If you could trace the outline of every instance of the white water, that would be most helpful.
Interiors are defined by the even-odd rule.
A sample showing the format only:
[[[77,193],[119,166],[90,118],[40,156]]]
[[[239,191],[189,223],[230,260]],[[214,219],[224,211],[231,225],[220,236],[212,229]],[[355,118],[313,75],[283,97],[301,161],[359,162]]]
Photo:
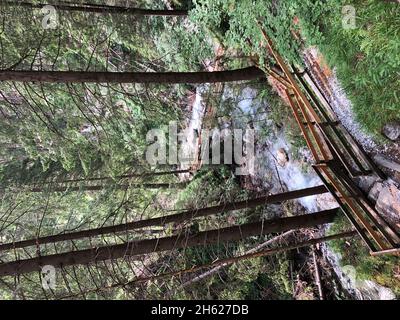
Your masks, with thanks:
[[[292,147],[286,140],[283,131],[274,132],[270,134],[267,139],[261,140],[257,138],[264,126],[273,126],[273,122],[268,119],[268,106],[265,101],[259,101],[256,90],[248,87],[246,87],[239,93],[238,97],[237,110],[233,112],[233,117],[241,120],[235,121],[235,125],[244,127],[247,119],[253,120],[256,137],[258,144],[256,148],[255,175],[257,179],[263,181],[268,175],[271,180],[264,181],[265,185],[273,193],[281,192],[286,190],[293,191],[323,184],[310,165],[308,165],[309,170],[304,170],[301,161],[289,158],[289,160],[284,167],[280,166],[277,162],[276,156],[279,149],[284,149],[289,155]],[[325,195],[327,201],[317,201],[322,196],[312,196],[299,199],[299,203],[310,212],[331,208],[333,199],[330,199]],[[228,87],[224,95],[225,99],[232,97],[233,91]],[[305,158],[309,158],[309,152],[305,148],[302,152]],[[275,173],[271,178],[270,174],[271,172]]]
[[[279,149],[283,148],[286,152],[290,153],[291,146],[286,141],[283,133],[281,132],[271,141],[267,142],[269,146],[265,152],[268,159],[268,165],[264,170],[276,170],[279,175],[277,179],[284,183],[289,191],[312,187],[323,184],[322,183],[318,176],[312,171],[306,171],[302,169],[302,165],[299,160],[294,160],[289,157],[287,164],[283,167],[278,164],[276,159],[276,155]],[[308,212],[313,212],[318,210],[317,200],[317,196],[310,196],[298,200],[302,206],[306,208]],[[275,187],[281,188],[280,183]]]
[[[358,279],[356,269],[352,266],[342,266],[340,254],[334,252],[325,244],[321,244],[321,249],[325,257],[335,272],[343,287],[345,289],[356,299],[361,300],[393,300],[397,298],[391,289],[384,287],[372,281],[368,280],[362,280]]]

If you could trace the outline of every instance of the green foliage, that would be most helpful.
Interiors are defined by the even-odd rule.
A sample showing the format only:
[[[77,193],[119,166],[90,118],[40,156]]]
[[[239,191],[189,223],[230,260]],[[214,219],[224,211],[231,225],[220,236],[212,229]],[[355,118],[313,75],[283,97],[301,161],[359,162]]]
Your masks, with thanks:
[[[247,196],[246,191],[241,189],[228,167],[222,165],[217,167],[202,168],[190,182],[186,188],[178,196],[176,206],[184,208],[199,208],[211,205],[215,203],[217,204],[232,201],[238,201],[246,196]]]
[[[329,8],[324,1],[301,1],[297,0],[285,1],[268,1],[256,0],[258,1],[244,0],[239,1],[233,0],[228,1],[216,0],[199,0],[195,2],[195,7],[191,12],[191,17],[195,22],[206,26],[216,32],[226,45],[228,47],[241,49],[245,54],[252,54],[256,53],[261,57],[261,62],[268,58],[266,56],[265,44],[260,30],[259,25],[265,29],[272,40],[276,48],[289,62],[294,63],[302,64],[300,57],[300,46],[297,42],[293,40],[293,32],[297,31],[299,26],[294,23],[295,19],[298,15],[305,14],[304,22],[308,28],[310,35],[319,35],[320,33],[317,21],[322,18]]]
[[[6,156],[10,159],[29,159],[30,165],[40,162],[45,173],[55,166],[60,167],[66,172],[88,176],[99,171],[111,176],[122,174],[135,162],[137,166],[146,164],[141,163],[145,145],[145,133],[152,127],[167,123],[179,114],[175,108],[161,99],[157,101],[148,96],[146,89],[131,85],[121,86],[41,84],[14,84],[2,81],[0,88],[3,96],[0,100],[1,119],[0,142],[12,147],[13,152]],[[20,61],[14,68],[22,70],[42,70],[131,71],[142,69],[142,64],[160,58],[154,43],[142,35],[147,26],[139,21],[133,24],[128,15],[96,15],[80,12],[59,12],[59,28],[46,30],[42,28],[43,13],[38,9],[31,10],[21,7],[11,7],[1,4],[0,13],[4,20],[0,40],[3,49],[0,62],[1,68],[6,69]],[[151,22],[153,26],[152,30],[155,34],[165,27],[161,18],[154,18]],[[157,87],[153,93],[156,97],[156,91],[161,92],[165,88]],[[162,64],[156,68],[165,68]]]
[[[250,299],[253,300],[276,299],[291,299],[291,288],[288,277],[289,273],[288,260],[284,255],[278,255],[277,258],[273,257],[257,258],[241,261],[221,269],[216,273],[211,276],[205,278],[199,282],[193,284],[186,288],[185,298],[194,297],[197,299],[213,299],[236,300]],[[217,258],[225,257],[228,252],[230,257],[234,252],[237,255],[243,253],[247,248],[251,248],[253,244],[249,242],[247,243],[242,243],[238,246],[223,246],[206,248],[201,260],[196,260],[198,264],[209,263]],[[187,267],[192,267],[190,263]]]
[[[364,127],[375,134],[379,134],[383,125],[389,121],[400,118],[400,102],[399,98],[400,79],[398,72],[400,65],[400,44],[399,40],[400,18],[400,6],[382,1],[342,1],[336,4],[324,20],[324,37],[320,39],[309,39],[310,44],[317,44],[327,58],[330,65],[336,69],[339,78],[346,92],[352,101],[357,118]],[[342,27],[340,3],[346,3],[354,6],[356,10],[356,28],[347,30]]]
[[[315,1],[285,0],[281,1],[219,0],[198,0],[195,7],[191,12],[191,18],[198,24],[212,29],[226,46],[235,48],[246,54],[258,54],[261,67],[269,59],[257,22],[265,29],[278,51],[289,63],[302,65],[301,45],[293,34],[301,35],[307,46],[317,45],[327,59],[331,67],[335,68],[340,81],[353,104],[356,117],[367,131],[379,134],[383,125],[389,121],[400,118],[399,96],[400,80],[398,73],[400,65],[400,57],[399,52],[400,8],[397,4],[384,1],[342,0]],[[356,13],[356,29],[344,29],[342,23],[343,18],[342,9],[346,5],[354,6]]]
[[[213,56],[213,48],[212,39],[208,33],[200,27],[193,25],[189,27],[193,31],[188,33],[187,26],[179,25],[166,25],[162,33],[158,36],[156,44],[157,48],[161,55],[168,71],[198,71],[203,70],[204,66],[202,64],[212,60]]]
[[[15,83],[2,81],[0,85],[0,216],[0,242],[5,243],[47,235],[93,228],[157,216],[164,214],[156,204],[160,191],[138,187],[121,190],[115,187],[116,183],[144,182],[142,178],[119,181],[116,176],[129,173],[140,173],[161,168],[150,168],[144,158],[147,130],[161,127],[182,116],[181,100],[185,93],[180,86],[142,85],[76,84]],[[128,15],[100,15],[78,12],[59,12],[59,28],[44,31],[41,25],[43,14],[38,10],[5,7],[1,1],[0,14],[3,22],[0,34],[1,53],[0,68],[6,69],[12,66],[15,70],[134,71],[142,70],[163,71],[173,67],[162,60],[163,51],[156,46],[156,39],[159,33],[172,29],[169,23],[174,20],[157,17],[134,19]],[[133,233],[121,234],[58,243],[54,246],[41,246],[39,253],[45,255],[128,241],[139,237],[146,238],[150,235]],[[109,271],[95,270],[93,274],[85,267],[74,268],[75,280],[70,278],[68,285],[58,272],[60,287],[53,293],[60,296],[81,290],[81,285],[94,288],[99,284],[104,287],[111,281]],[[5,285],[11,279],[5,279],[0,288],[0,297],[29,299],[47,297],[35,274],[9,286]],[[53,185],[44,182],[68,179],[84,179],[79,183],[61,185],[78,187],[89,184],[104,184],[104,189],[94,192],[52,192]],[[2,253],[2,262],[32,257],[38,253],[35,246],[26,249]],[[118,288],[102,293],[89,293],[86,298],[96,299],[127,297],[124,290]],[[132,267],[119,262],[117,279],[126,281],[132,277]],[[146,177],[147,182],[175,182],[175,176],[163,176],[155,178]],[[88,179],[96,177],[111,177],[94,183]],[[32,186],[42,188],[44,192],[29,192]],[[147,5],[153,8],[165,6],[161,3]],[[171,196],[166,190],[161,195]],[[168,165],[164,171],[172,170]]]
[[[219,42],[225,46],[225,56],[220,60],[225,68],[238,68],[247,65],[249,56],[259,56],[261,66],[271,62],[258,23],[265,29],[277,49],[290,64],[302,65],[302,44],[295,40],[294,34],[301,34],[307,45],[317,45],[337,72],[346,91],[352,99],[357,116],[367,129],[377,132],[386,121],[399,118],[399,7],[388,3],[369,0],[338,1],[334,0],[321,1],[207,0],[185,1],[173,0],[173,5],[180,8],[192,8],[189,21],[158,17],[134,18],[129,15],[97,15],[81,12],[59,12],[59,27],[54,30],[44,30],[40,24],[44,14],[37,10],[0,5],[0,15],[3,21],[0,34],[0,68],[20,70],[131,71],[198,71],[214,58],[214,46]],[[129,172],[142,172],[150,169],[143,159],[148,129],[165,127],[170,120],[183,119],[188,86],[136,85],[10,83],[3,81],[0,85],[0,182],[1,186],[0,221],[1,243],[149,218],[165,214],[165,208],[156,201],[164,198],[176,209],[197,208],[249,198],[249,194],[240,188],[239,181],[226,166],[208,166],[199,171],[183,192],[146,190],[139,187],[122,191],[115,188],[116,176]],[[171,293],[169,286],[176,285],[176,278],[125,288],[116,288],[103,293],[91,292],[85,296],[90,299],[145,297],[154,294],[156,298],[172,295],[177,298],[260,299],[290,299],[292,294],[289,276],[289,259],[284,253],[276,256],[246,260],[221,269],[218,273],[186,289]],[[140,238],[145,239],[162,234],[191,233],[260,219],[263,208],[258,208],[199,219],[188,225],[172,225],[162,230],[144,230],[150,233],[130,233],[85,239],[37,248],[2,253],[2,261],[98,246]],[[149,255],[143,262],[145,269],[155,273],[171,271],[171,264],[182,269],[211,263],[217,259],[242,254],[268,238],[256,237],[247,241],[176,250],[171,254]],[[357,239],[348,242],[334,241],[332,246],[342,254],[344,264],[355,264],[359,278],[374,280],[383,285],[392,287],[399,295],[398,259],[391,257],[371,258]],[[67,294],[87,288],[105,287],[110,284],[110,269],[121,284],[133,278],[132,261],[114,262],[95,267],[94,276],[86,266],[73,268],[75,281],[66,286],[60,285],[56,294]],[[259,92],[258,100],[267,101],[272,120],[283,129],[294,150],[300,150],[304,143],[288,107],[268,88]],[[52,186],[43,182],[73,178],[87,178],[107,175],[104,189],[98,192],[50,192]],[[8,279],[0,286],[0,297],[7,299],[46,296],[38,282],[22,277],[17,279]],[[217,108],[216,117],[233,116],[237,103],[229,100],[222,104],[219,98],[209,97],[209,107]],[[357,29],[343,30],[341,8],[346,3],[356,7]],[[166,5],[162,0],[137,2],[140,7],[162,8]],[[49,192],[38,193],[27,192],[34,183]],[[175,178],[159,177],[157,182],[175,182]],[[344,228],[343,222],[338,222],[331,232]],[[104,3],[99,0],[90,3]]]

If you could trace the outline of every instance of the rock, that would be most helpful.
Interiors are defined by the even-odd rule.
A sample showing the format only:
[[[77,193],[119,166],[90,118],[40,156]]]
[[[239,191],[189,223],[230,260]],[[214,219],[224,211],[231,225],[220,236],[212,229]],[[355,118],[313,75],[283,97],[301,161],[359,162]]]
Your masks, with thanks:
[[[288,154],[284,148],[279,148],[277,152],[277,162],[279,166],[284,167],[287,163],[289,160]]]
[[[378,212],[384,217],[386,221],[396,229],[400,231],[400,190],[393,180],[389,179],[389,180],[382,182],[376,182],[373,186],[369,193],[368,197],[376,202],[375,207]]]
[[[319,210],[328,210],[336,208],[339,206],[337,202],[334,198],[330,193],[327,193],[318,195],[315,196],[316,200],[316,203]]]
[[[385,157],[381,155],[377,155],[373,157],[376,163],[384,167],[394,171],[400,172],[400,164]]]
[[[376,201],[377,201],[378,197],[384,186],[383,182],[378,181],[378,182],[375,183],[370,190],[368,196],[371,200]]]
[[[387,124],[383,127],[383,134],[389,139],[393,141],[395,141],[399,139],[400,137],[400,123],[396,121],[397,122],[391,122]]]
[[[361,176],[356,178],[357,185],[361,188],[364,192],[369,193],[371,189],[372,189],[374,185],[379,179],[377,176],[373,175],[368,175],[370,176]]]
[[[396,223],[400,223],[400,190],[392,183],[385,185],[379,194],[376,204],[376,208],[379,212],[387,217],[392,221]]]
[[[352,265],[344,265],[341,255],[333,251],[327,245],[322,245],[322,252],[332,267],[344,289],[355,299],[360,300],[392,300],[396,298],[396,296],[392,290],[373,281],[358,279],[356,268]]]

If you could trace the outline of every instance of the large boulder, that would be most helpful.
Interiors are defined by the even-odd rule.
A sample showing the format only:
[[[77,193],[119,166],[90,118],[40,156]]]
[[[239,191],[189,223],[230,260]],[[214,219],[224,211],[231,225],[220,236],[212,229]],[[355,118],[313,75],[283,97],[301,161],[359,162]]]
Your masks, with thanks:
[[[336,208],[338,208],[338,204],[334,197],[329,193],[323,193],[325,194],[316,195],[315,197],[317,208],[320,210],[328,210]]]
[[[360,189],[366,193],[369,193],[379,180],[379,179],[377,176],[373,175],[370,175],[366,176],[355,177],[356,182]]]
[[[389,139],[393,141],[395,141],[399,139],[400,137],[400,122],[394,121],[396,122],[391,122],[387,124],[384,126],[382,131],[385,136]]]
[[[389,169],[395,171],[400,172],[400,163],[399,163],[381,155],[375,155],[373,158],[376,163],[381,166]]]
[[[369,198],[375,202],[376,202],[375,207],[376,209],[385,219],[390,224],[396,229],[400,230],[400,189],[393,180],[389,179],[389,180],[381,182],[379,181],[374,184],[368,195]]]
[[[400,191],[395,184],[389,183],[383,187],[377,199],[376,204],[376,209],[397,225],[400,224]]]
[[[384,187],[384,183],[380,181],[379,181],[375,183],[370,190],[368,196],[370,199],[376,202],[378,199],[380,193],[383,189]]]

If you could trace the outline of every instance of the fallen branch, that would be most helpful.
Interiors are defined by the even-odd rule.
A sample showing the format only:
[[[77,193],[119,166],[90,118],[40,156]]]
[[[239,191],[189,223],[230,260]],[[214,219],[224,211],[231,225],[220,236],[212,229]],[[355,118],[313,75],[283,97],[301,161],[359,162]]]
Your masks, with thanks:
[[[182,288],[188,287],[194,283],[206,278],[216,273],[223,268],[232,264],[232,262],[230,263],[228,262],[215,267],[208,271],[199,275],[192,279],[182,284]],[[294,233],[295,230],[291,230],[266,241],[263,243],[250,250],[246,251],[245,254],[251,254],[259,251],[265,247],[270,245]]]

